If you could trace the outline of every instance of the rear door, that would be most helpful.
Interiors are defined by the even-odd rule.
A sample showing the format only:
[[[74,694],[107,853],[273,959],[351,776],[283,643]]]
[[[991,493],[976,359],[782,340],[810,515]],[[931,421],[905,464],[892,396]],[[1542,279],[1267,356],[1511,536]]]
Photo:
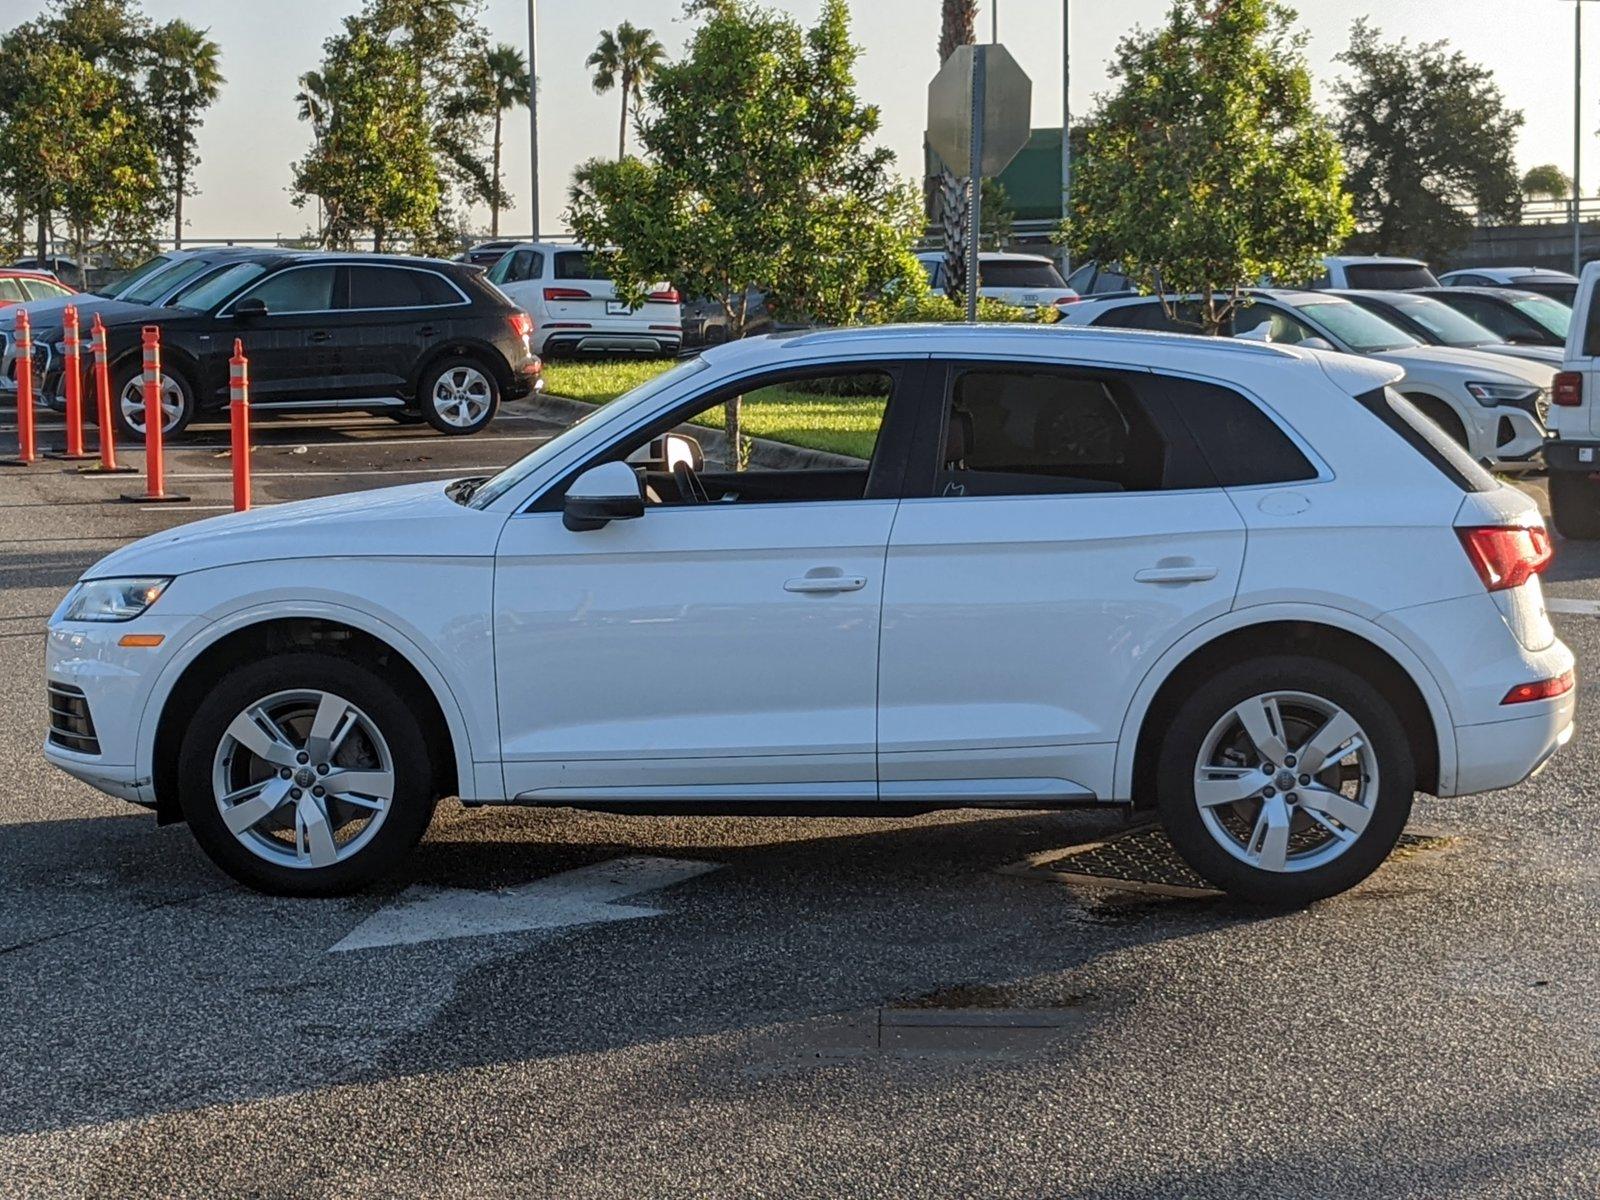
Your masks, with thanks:
[[[884,800],[1022,802],[1112,795],[1118,737],[1134,688],[1161,652],[1190,629],[1230,609],[1246,548],[1244,522],[1207,467],[1156,377],[1146,372],[1009,361],[946,362],[942,398],[919,433],[920,480],[910,477],[890,541],[885,577],[879,688],[879,781]]]
[[[451,319],[464,311],[470,302],[442,272],[403,266],[354,264],[346,268],[348,279],[348,307],[342,316],[340,333],[346,369],[341,394],[354,398],[397,397],[408,387],[419,363],[449,336]]]
[[[1067,286],[1056,267],[1051,263],[1030,258],[1006,258],[980,259],[980,295],[1008,304],[1031,308],[1053,303],[1068,292]]]
[[[1600,261],[1584,267],[1579,285],[1572,319],[1563,353],[1562,371],[1580,374],[1581,388],[1576,395],[1568,388],[1557,387],[1549,418],[1558,438],[1586,440],[1600,434],[1600,405],[1595,402],[1600,396],[1600,374]]]

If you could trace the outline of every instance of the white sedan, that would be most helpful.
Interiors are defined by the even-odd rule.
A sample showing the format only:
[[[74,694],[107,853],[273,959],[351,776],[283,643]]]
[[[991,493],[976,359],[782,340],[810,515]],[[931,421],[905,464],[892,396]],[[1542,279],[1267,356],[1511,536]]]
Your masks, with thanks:
[[[125,546],[89,569],[51,616],[46,657],[50,762],[101,789],[184,821],[221,868],[256,888],[305,895],[349,890],[398,868],[440,799],[633,811],[916,812],[942,807],[1050,808],[1083,803],[1154,807],[1187,861],[1220,886],[1264,903],[1301,903],[1351,887],[1379,865],[1403,829],[1416,790],[1450,796],[1516,785],[1572,735],[1574,655],[1554,635],[1539,587],[1550,544],[1532,501],[1486,474],[1391,389],[1400,369],[1375,360],[1233,341],[1059,328],[920,326],[757,338],[712,349],[602,409],[495,476],[337,496],[196,522]],[[748,414],[799,394],[855,410],[857,435],[817,454],[757,442],[740,470],[701,418],[741,395]]]

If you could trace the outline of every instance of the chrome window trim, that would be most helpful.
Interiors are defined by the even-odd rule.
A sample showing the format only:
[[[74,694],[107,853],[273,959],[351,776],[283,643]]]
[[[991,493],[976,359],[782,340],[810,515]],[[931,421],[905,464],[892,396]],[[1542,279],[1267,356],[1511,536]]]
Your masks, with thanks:
[[[316,262],[292,265],[252,284],[246,290],[225,303],[214,315],[218,318],[231,315],[235,306],[259,288],[291,272],[312,269],[370,267],[375,269],[408,271],[432,275],[446,283],[461,298],[454,303],[353,308],[354,307],[299,310],[276,314],[269,309],[266,315],[307,316],[365,312],[398,312],[434,310],[471,306],[471,300],[453,280],[443,273],[434,269],[403,264],[344,262]]]

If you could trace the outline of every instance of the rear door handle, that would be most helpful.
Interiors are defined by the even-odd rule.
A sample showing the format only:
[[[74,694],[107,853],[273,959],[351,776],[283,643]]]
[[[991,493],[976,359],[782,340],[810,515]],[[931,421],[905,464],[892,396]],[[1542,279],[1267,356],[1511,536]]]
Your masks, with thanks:
[[[436,335],[437,331],[436,327],[432,325],[424,325],[417,330],[418,335],[422,337],[431,337]]]
[[[1148,568],[1137,571],[1134,576],[1135,581],[1145,583],[1168,584],[1200,582],[1208,581],[1217,577],[1219,572],[1217,567],[1195,564],[1177,566]]]
[[[334,336],[332,332],[324,330],[310,332],[309,340],[315,343],[326,342],[332,340]]]
[[[797,593],[834,593],[855,591],[863,588],[867,582],[866,576],[826,575],[808,575],[803,577],[790,579],[785,582],[784,587],[786,591]]]

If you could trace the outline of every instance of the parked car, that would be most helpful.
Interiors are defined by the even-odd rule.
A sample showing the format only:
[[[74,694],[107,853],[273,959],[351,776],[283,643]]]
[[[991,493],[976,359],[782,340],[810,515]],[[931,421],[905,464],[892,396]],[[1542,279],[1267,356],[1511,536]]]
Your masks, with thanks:
[[[1514,344],[1561,347],[1565,344],[1572,313],[1570,307],[1539,293],[1503,288],[1457,286],[1419,289],[1419,294],[1432,296],[1472,318]]]
[[[1349,888],[1379,866],[1405,825],[1415,790],[1450,796],[1514,786],[1572,736],[1574,655],[1554,636],[1537,580],[1550,548],[1534,501],[1482,471],[1393,390],[1403,371],[1381,360],[1234,341],[1104,331],[926,326],[827,331],[719,345],[642,386],[494,476],[326,497],[188,524],[121,548],[89,569],[49,619],[47,760],[98,788],[183,821],[219,866],[254,888],[298,895],[350,891],[393,869],[422,835],[438,798],[635,811],[890,811],[1112,803],[1155,807],[1180,853],[1211,882],[1258,902],[1298,904]],[[778,469],[712,469],[683,424],[725,403],[831,380],[880,422],[870,459],[786,456]],[[690,664],[697,686],[640,686],[643,662]]]
[[[619,295],[607,274],[604,256],[586,247],[546,243],[519,243],[488,271],[487,278],[533,318],[533,350],[546,358],[561,355],[675,355],[682,345],[683,334],[679,292],[667,282],[654,283],[636,305]]]
[[[1371,357],[1400,367],[1405,374],[1394,386],[1478,461],[1509,469],[1534,465],[1545,439],[1544,418],[1555,373],[1550,366],[1475,351],[1426,346],[1400,328],[1339,295],[1324,291],[1259,290],[1251,293],[1249,304],[1237,310],[1227,332],[1280,344],[1303,345]],[[1178,299],[1177,319],[1167,316],[1158,297],[1133,297],[1086,301],[1065,310],[1063,320],[1074,324],[1194,333],[1200,328],[1192,297]]]
[[[77,260],[59,255],[30,255],[15,260],[10,266],[14,268],[48,275],[59,280],[82,278],[82,270]]]
[[[1583,271],[1564,353],[1563,369],[1555,381],[1551,414],[1553,437],[1545,452],[1549,473],[1549,493],[1553,525],[1566,537],[1589,540],[1600,539],[1600,295],[1600,263],[1589,263]]]
[[[1505,267],[1481,268],[1459,269],[1439,276],[1439,283],[1444,286],[1479,286],[1515,289],[1545,295],[1570,307],[1574,304],[1579,278],[1567,272],[1541,268],[1521,267]]]
[[[77,309],[81,328],[87,330],[97,312],[109,323],[114,315],[171,304],[175,296],[209,275],[239,261],[272,261],[285,252],[250,248],[220,247],[199,251],[175,251],[156,256],[134,270],[113,287],[101,292],[91,291],[28,301],[25,306],[31,320],[36,374],[41,381],[59,374],[63,332],[63,312],[70,305]],[[0,309],[0,396],[14,393],[16,385],[15,309]],[[52,389],[43,387],[41,398],[48,399]]]
[[[1430,296],[1394,290],[1367,291],[1341,290],[1339,295],[1382,317],[1428,345],[1437,345],[1500,354],[1555,366],[1560,366],[1562,352],[1552,347],[1511,343],[1458,310]]]
[[[13,268],[0,268],[0,309],[16,304],[59,297],[70,297],[76,293],[49,273]]]
[[[125,434],[144,435],[140,330],[147,323],[161,326],[164,432],[179,434],[198,413],[221,410],[228,401],[228,363],[235,337],[242,340],[250,361],[252,406],[256,411],[343,409],[384,412],[403,420],[424,420],[445,434],[473,433],[490,423],[502,398],[526,395],[536,386],[541,364],[529,347],[530,318],[485,281],[480,269],[458,263],[400,256],[256,251],[195,277],[163,305],[114,304],[100,311],[107,328],[114,412]],[[55,346],[45,384],[46,399],[60,406],[62,349]]]
[[[519,244],[514,240],[494,240],[476,244],[457,257],[458,261],[469,263],[487,268],[493,266],[509,251]]]
[[[1385,290],[1436,286],[1438,282],[1424,260],[1391,256],[1347,256],[1328,256],[1324,258],[1324,275],[1311,286],[1315,288]]]
[[[1103,264],[1096,260],[1089,260],[1072,270],[1065,280],[1067,287],[1082,297],[1134,294],[1140,289],[1138,283],[1123,272],[1117,264]]]
[[[1017,253],[981,252],[979,256],[979,296],[1006,304],[1029,309],[1053,305],[1062,306],[1075,302],[1079,295],[1067,285],[1054,261],[1044,256]],[[921,252],[916,257],[928,273],[930,285],[937,291],[946,287],[944,254],[938,252]]]

